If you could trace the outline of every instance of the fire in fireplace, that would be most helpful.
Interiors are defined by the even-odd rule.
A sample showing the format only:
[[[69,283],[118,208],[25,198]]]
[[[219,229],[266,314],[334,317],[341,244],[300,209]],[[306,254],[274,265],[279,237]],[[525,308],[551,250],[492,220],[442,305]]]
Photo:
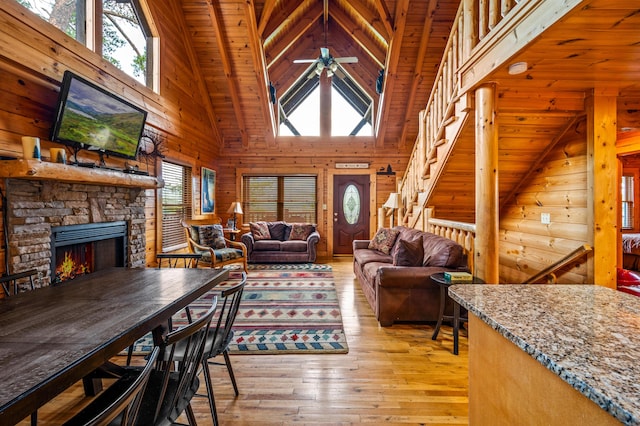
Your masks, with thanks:
[[[52,283],[56,284],[89,273],[114,266],[126,266],[127,238],[127,223],[123,221],[115,222],[99,223],[54,227],[51,231],[51,240],[52,254],[51,258],[52,278]]]
[[[62,250],[56,250],[56,254],[54,283],[58,283],[64,281],[92,272],[94,260],[93,255],[93,243],[84,243],[82,244],[75,244],[62,248]]]

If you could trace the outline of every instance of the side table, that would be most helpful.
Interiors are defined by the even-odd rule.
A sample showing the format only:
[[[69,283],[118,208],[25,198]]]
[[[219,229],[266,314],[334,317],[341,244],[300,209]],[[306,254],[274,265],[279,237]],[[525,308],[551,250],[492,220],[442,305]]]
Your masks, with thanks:
[[[224,228],[223,231],[228,237],[229,240],[234,241],[236,240],[236,236],[242,231],[240,229]]]
[[[460,317],[460,306],[457,302],[453,301],[453,316],[444,314],[445,307],[448,296],[448,287],[454,284],[484,284],[484,281],[474,276],[471,282],[450,282],[445,279],[444,272],[440,272],[430,276],[431,280],[438,284],[440,289],[440,300],[439,317],[434,332],[432,336],[432,340],[436,340],[443,320],[452,321],[453,329],[453,335],[454,341],[453,354],[458,356],[458,339],[460,323],[469,321],[466,316]]]
[[[201,254],[191,253],[158,253],[156,257],[158,265],[158,268],[162,268],[162,260],[166,259],[170,268],[174,268],[178,266],[179,261],[182,260],[184,268],[198,268],[198,262],[202,256]]]

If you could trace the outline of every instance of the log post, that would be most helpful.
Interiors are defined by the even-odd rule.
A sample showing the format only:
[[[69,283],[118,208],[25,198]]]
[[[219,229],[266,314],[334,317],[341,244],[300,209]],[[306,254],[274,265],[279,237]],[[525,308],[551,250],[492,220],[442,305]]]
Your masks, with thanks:
[[[476,145],[476,185],[475,189],[476,217],[476,239],[474,255],[476,275],[488,283],[499,283],[499,255],[498,251],[499,225],[498,170],[498,126],[496,120],[496,92],[495,85],[485,85],[478,88],[475,93],[476,99],[476,127],[475,131]]]
[[[610,90],[601,90],[597,89],[586,99],[587,121],[587,156],[588,230],[588,242],[594,249],[594,254],[590,261],[588,271],[588,281],[600,285],[616,289],[616,267],[623,262],[617,260],[618,246],[618,210],[620,194],[620,183],[618,177],[618,163],[616,146],[617,128],[617,107],[616,103],[617,93],[614,89]]]

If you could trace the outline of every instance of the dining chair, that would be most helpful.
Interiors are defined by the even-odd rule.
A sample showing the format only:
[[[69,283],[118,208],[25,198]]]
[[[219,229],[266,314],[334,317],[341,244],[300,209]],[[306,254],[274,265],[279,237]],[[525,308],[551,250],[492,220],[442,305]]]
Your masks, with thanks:
[[[211,306],[207,312],[198,318],[182,327],[169,332],[164,336],[159,335],[158,331],[154,332],[154,339],[160,347],[160,352],[155,369],[152,373],[142,399],[137,424],[142,425],[171,425],[176,424],[178,417],[184,412],[190,425],[195,425],[196,421],[191,404],[191,400],[198,390],[200,382],[198,378],[198,373],[203,359],[206,342],[213,317],[216,310],[218,298],[214,296]],[[128,369],[136,367],[125,367]]]
[[[84,408],[70,419],[63,424],[63,426],[104,426],[108,425],[127,426],[135,425],[142,398],[160,351],[160,347],[156,346],[148,358],[146,364],[142,370],[127,369],[125,373],[104,391],[101,393]]]
[[[0,278],[0,283],[5,294],[5,298],[17,294],[19,291],[19,283],[21,279],[29,278],[29,287],[31,290],[35,290],[34,277],[38,277],[38,272],[35,268],[30,270],[16,273],[2,276]]]
[[[214,425],[219,425],[218,421],[214,395],[209,365],[222,365],[222,363],[211,361],[219,355],[223,355],[226,367],[234,389],[235,395],[239,396],[239,391],[233,371],[229,354],[229,346],[234,336],[233,327],[239,308],[243,292],[247,279],[247,272],[242,272],[240,282],[232,287],[220,290],[219,296],[222,301],[222,306],[219,314],[212,329],[207,337],[202,364],[209,403]]]

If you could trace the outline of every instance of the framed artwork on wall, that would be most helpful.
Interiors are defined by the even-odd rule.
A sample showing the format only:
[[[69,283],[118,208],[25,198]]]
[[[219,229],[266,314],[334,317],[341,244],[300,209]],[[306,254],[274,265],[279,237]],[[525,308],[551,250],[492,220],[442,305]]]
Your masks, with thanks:
[[[215,195],[216,173],[215,171],[204,167],[202,167],[201,172],[201,206],[203,214],[215,212]]]

